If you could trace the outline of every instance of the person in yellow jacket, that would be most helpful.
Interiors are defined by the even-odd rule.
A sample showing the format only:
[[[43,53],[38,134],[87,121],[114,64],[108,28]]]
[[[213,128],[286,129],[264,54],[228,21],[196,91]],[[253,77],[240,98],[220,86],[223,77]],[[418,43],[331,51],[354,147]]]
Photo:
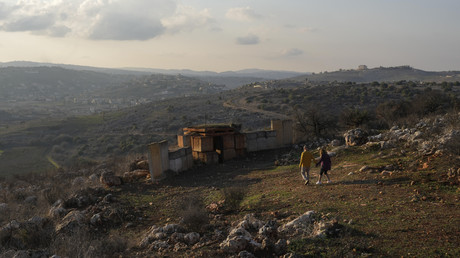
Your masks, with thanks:
[[[309,182],[309,175],[310,167],[311,163],[317,164],[312,154],[307,150],[307,146],[304,145],[302,154],[301,155],[300,162],[299,166],[302,178],[305,180],[305,184],[306,186]]]

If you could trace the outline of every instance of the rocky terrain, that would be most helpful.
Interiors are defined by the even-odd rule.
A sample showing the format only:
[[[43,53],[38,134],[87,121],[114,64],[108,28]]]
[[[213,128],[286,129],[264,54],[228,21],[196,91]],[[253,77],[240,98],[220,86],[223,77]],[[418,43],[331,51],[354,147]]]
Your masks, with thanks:
[[[156,183],[150,182],[147,163],[143,157],[128,157],[124,160],[115,160],[76,170],[60,169],[47,175],[29,175],[1,181],[0,186],[0,238],[2,257],[211,257],[288,257],[323,256],[333,257],[378,256],[438,256],[455,257],[460,255],[458,228],[460,215],[458,194],[460,182],[460,113],[449,113],[422,119],[411,126],[401,125],[377,132],[356,128],[345,132],[342,138],[330,141],[320,138],[304,143],[318,155],[316,147],[326,147],[333,159],[332,184],[316,185],[304,185],[297,168],[301,148],[297,145],[290,148],[249,154],[247,158],[211,166],[197,166],[191,170]],[[317,168],[312,168],[312,176],[317,177]]]

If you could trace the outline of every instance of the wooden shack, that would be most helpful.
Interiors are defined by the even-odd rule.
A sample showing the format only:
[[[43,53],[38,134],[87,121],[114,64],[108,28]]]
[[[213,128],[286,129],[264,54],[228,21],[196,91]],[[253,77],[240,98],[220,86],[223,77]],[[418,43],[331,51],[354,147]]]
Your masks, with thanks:
[[[207,164],[222,163],[228,160],[246,155],[246,139],[245,135],[239,132],[238,126],[230,125],[202,125],[191,127],[183,128],[183,134],[178,135],[178,143],[179,147],[191,147],[193,158]]]

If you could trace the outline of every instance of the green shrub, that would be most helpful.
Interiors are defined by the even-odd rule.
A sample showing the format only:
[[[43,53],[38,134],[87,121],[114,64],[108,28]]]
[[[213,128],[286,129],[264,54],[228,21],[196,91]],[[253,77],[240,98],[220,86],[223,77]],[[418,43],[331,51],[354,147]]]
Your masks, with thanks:
[[[224,203],[224,207],[229,211],[237,211],[239,208],[242,201],[246,195],[246,191],[245,188],[241,187],[228,187],[230,188],[225,188],[222,190],[222,194],[224,198],[225,202]]]
[[[182,200],[182,201],[179,205],[180,215],[182,218],[182,222],[187,229],[197,232],[202,232],[203,226],[209,223],[208,215],[203,200],[197,195],[190,195]]]

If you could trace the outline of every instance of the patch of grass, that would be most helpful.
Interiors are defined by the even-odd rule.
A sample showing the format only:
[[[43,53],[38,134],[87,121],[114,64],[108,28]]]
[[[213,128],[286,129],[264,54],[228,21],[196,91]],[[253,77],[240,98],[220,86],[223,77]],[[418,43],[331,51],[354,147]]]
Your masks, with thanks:
[[[46,157],[44,148],[34,147],[19,147],[6,150],[0,156],[0,176],[10,176],[19,174],[34,173],[40,173],[48,171],[55,168],[49,161]],[[33,171],[29,170],[34,167]]]

